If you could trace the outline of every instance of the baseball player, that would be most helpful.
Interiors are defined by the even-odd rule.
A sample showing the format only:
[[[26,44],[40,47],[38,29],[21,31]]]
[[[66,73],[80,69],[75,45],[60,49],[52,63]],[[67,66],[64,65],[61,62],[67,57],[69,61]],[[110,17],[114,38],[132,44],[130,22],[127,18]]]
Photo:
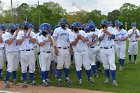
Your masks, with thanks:
[[[9,31],[5,33],[4,37],[3,38],[3,39],[5,43],[6,57],[8,65],[7,63],[7,69],[5,81],[5,86],[6,88],[10,88],[9,81],[10,73],[12,73],[13,81],[13,85],[17,85],[16,78],[16,71],[18,67],[19,61],[19,57],[18,46],[16,38],[19,30],[17,30],[15,29],[15,25],[11,25]]]
[[[45,86],[49,86],[48,82],[45,80],[48,80],[48,73],[50,69],[51,61],[51,45],[52,41],[51,36],[47,30],[49,29],[46,27],[42,27],[41,31],[42,29],[42,35],[38,37],[38,41],[40,54],[40,63],[39,61],[41,70],[42,81],[44,83],[41,85]]]
[[[116,36],[114,40],[115,40],[116,44],[116,52],[118,59],[119,57],[120,66],[120,70],[121,72],[124,68],[124,62],[126,51],[126,41],[128,37],[128,35],[127,31],[123,29],[123,25],[122,22],[119,22],[118,27],[119,27],[118,30],[116,30],[115,34]]]
[[[66,27],[66,24],[67,22],[65,18],[63,18],[60,20],[60,24],[62,26],[57,28],[54,30],[53,36],[56,41],[56,46],[54,46],[55,53],[57,56],[57,67],[58,81],[58,85],[61,86],[62,86],[61,73],[61,71],[64,65],[65,70],[64,68],[65,76],[65,82],[66,82],[70,83],[71,81],[68,76],[68,74],[70,66],[71,61],[70,60],[70,53],[71,49],[69,39],[69,35],[71,32],[71,30]]]
[[[112,84],[117,86],[118,85],[116,81],[116,70],[115,59],[115,55],[114,50],[112,46],[113,46],[113,40],[115,37],[115,33],[114,35],[113,31],[110,31],[113,29],[109,29],[107,26],[107,22],[106,20],[102,20],[101,23],[102,29],[100,31],[99,35],[99,39],[101,42],[100,49],[101,47],[101,57],[103,64],[103,66],[105,71],[106,77],[106,81],[105,79],[104,83],[109,83],[110,79],[110,70],[112,75],[112,80],[113,80]]]
[[[99,30],[95,29],[95,25],[94,24],[90,24],[89,27],[90,31],[91,32],[87,33],[87,35],[89,39],[88,45],[89,47],[89,59],[91,66],[91,68],[93,72],[95,77],[98,77],[96,69],[96,58],[100,61],[101,56],[100,55],[100,49],[98,39],[98,31]]]
[[[79,22],[75,22],[74,25],[73,30],[75,31],[71,33],[69,37],[70,39],[71,44],[73,48],[75,61],[75,65],[78,79],[79,80],[79,84],[82,84],[82,79],[81,75],[82,65],[83,65],[86,71],[86,72],[88,79],[89,82],[95,82],[90,76],[91,68],[88,55],[88,49],[87,42],[89,42],[88,36],[87,35],[83,30],[79,30],[80,24]]]
[[[4,43],[3,39],[4,33],[6,31],[3,31],[1,25],[0,26],[0,81],[2,81],[3,80],[2,73],[4,65]]]
[[[23,84],[23,88],[27,88],[26,78],[27,68],[29,65],[29,74],[31,85],[36,85],[35,81],[34,80],[35,64],[35,60],[34,47],[34,43],[36,43],[36,37],[34,32],[30,29],[29,28],[29,23],[28,21],[24,21],[23,24],[23,30],[18,33],[17,38],[18,44],[20,45],[19,50],[20,48],[20,60],[21,64],[22,76]]]
[[[131,61],[131,57],[134,53],[134,64],[136,64],[136,60],[138,52],[138,45],[137,38],[138,40],[140,33],[139,35],[139,31],[136,27],[136,23],[132,23],[131,26],[133,28],[128,31],[129,40],[130,42],[129,41],[129,46],[128,51],[129,59],[128,63],[132,62]]]

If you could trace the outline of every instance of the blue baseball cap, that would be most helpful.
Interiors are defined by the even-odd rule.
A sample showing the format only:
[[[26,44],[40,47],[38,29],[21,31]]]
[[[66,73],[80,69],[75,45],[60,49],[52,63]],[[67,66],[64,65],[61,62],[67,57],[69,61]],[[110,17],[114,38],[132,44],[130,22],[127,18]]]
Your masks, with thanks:
[[[62,24],[66,24],[67,22],[67,20],[65,18],[61,18],[59,24],[60,22],[60,26]]]
[[[33,29],[34,29],[34,25],[33,24],[29,24],[29,27]]]
[[[131,26],[132,27],[136,27],[136,23],[132,23]]]
[[[80,27],[81,26],[80,22],[74,22],[73,25],[75,27]]]
[[[108,21],[106,20],[102,20],[101,23],[101,25],[107,25],[108,23]]]
[[[47,30],[50,30],[50,26],[52,26],[48,23],[43,23],[42,27],[46,27]]]
[[[119,21],[118,26],[123,26],[123,24],[124,23],[120,22]]]
[[[24,21],[22,25],[25,26],[29,27],[29,22],[28,21]]]
[[[47,33],[47,27],[43,27],[42,26],[41,31],[46,31]]]
[[[90,30],[88,25],[87,27],[85,27],[84,31],[87,32]]]
[[[96,24],[91,20],[90,21],[89,19],[88,24]]]
[[[115,25],[118,25],[120,21],[119,20],[115,20]]]
[[[16,28],[15,24],[12,24],[12,26],[11,24],[9,28],[12,29],[16,29]]]
[[[89,27],[90,30],[95,29],[95,25],[94,24],[90,24]]]
[[[19,28],[19,24],[15,24],[15,27],[18,28]]]
[[[109,24],[107,25],[112,26],[113,25],[111,21],[107,23]]]
[[[3,23],[0,27],[2,29],[6,29],[6,25],[4,24]]]

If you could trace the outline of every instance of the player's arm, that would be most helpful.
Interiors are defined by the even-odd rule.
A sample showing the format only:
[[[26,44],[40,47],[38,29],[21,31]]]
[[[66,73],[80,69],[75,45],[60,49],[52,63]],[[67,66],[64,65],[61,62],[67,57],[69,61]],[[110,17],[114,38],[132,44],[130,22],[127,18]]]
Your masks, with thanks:
[[[48,41],[49,40],[45,40],[39,43],[40,46],[44,46]]]
[[[34,38],[29,34],[29,38],[32,43],[36,43],[36,39]]]
[[[0,33],[0,43],[4,42],[3,41],[2,37],[2,33]]]
[[[110,32],[106,30],[102,30],[104,31],[104,33],[108,34],[108,36],[112,39],[116,38],[115,37],[115,35],[110,33]]]
[[[58,52],[59,54],[57,47],[56,41],[56,37],[55,36],[51,37],[53,38],[53,44],[55,55],[58,56]]]
[[[16,35],[12,38],[11,38],[5,42],[9,45],[11,45],[11,42],[12,44],[15,39],[16,41]]]
[[[89,40],[87,37],[85,38],[80,39],[85,42],[89,42]]]
[[[125,41],[129,38],[127,37],[122,37],[124,38],[119,38],[119,41]]]
[[[20,34],[17,35],[17,41],[18,45],[21,45],[25,39],[26,37],[26,33],[28,32],[24,32],[24,37],[23,35],[22,39]]]
[[[14,39],[15,41],[18,33],[18,30],[16,30],[16,33],[13,38],[11,38],[5,42],[9,45],[11,45],[12,42],[13,44]]]
[[[81,35],[77,35],[77,37],[72,43],[71,41],[72,46],[76,46],[76,45],[81,38],[82,38]]]
[[[139,33],[138,35],[139,31],[138,33],[136,31],[136,38],[139,38]]]
[[[69,49],[71,56],[73,53],[73,49],[71,43],[70,46],[70,51]]]

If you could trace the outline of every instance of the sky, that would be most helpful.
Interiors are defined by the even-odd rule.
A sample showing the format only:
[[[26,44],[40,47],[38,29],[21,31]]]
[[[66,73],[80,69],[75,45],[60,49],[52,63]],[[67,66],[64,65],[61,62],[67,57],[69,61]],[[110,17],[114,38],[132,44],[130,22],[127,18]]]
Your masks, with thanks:
[[[101,10],[102,14],[103,14],[107,15],[108,13],[109,12],[110,12],[115,9],[119,9],[124,3],[130,3],[134,4],[138,6],[140,5],[140,0],[17,0],[13,0],[13,7],[17,7],[16,6],[21,4],[22,3],[27,3],[31,5],[39,3],[37,2],[39,1],[41,5],[42,4],[44,3],[42,2],[47,2],[51,1],[59,3],[63,8],[67,10],[67,12],[69,12],[81,10],[91,11],[95,9],[100,10]],[[10,4],[11,0],[1,0],[4,7],[4,9],[6,9],[10,8]]]

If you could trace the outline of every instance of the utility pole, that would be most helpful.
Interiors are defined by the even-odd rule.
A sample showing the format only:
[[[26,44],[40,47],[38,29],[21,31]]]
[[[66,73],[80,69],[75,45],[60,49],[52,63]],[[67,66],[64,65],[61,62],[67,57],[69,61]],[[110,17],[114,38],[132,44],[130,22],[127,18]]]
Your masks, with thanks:
[[[13,18],[13,4],[12,0],[11,1],[11,22],[14,23]]]
[[[40,22],[40,14],[38,13],[38,30],[39,32]],[[38,12],[39,12],[39,0],[38,2],[38,7],[37,5]]]

